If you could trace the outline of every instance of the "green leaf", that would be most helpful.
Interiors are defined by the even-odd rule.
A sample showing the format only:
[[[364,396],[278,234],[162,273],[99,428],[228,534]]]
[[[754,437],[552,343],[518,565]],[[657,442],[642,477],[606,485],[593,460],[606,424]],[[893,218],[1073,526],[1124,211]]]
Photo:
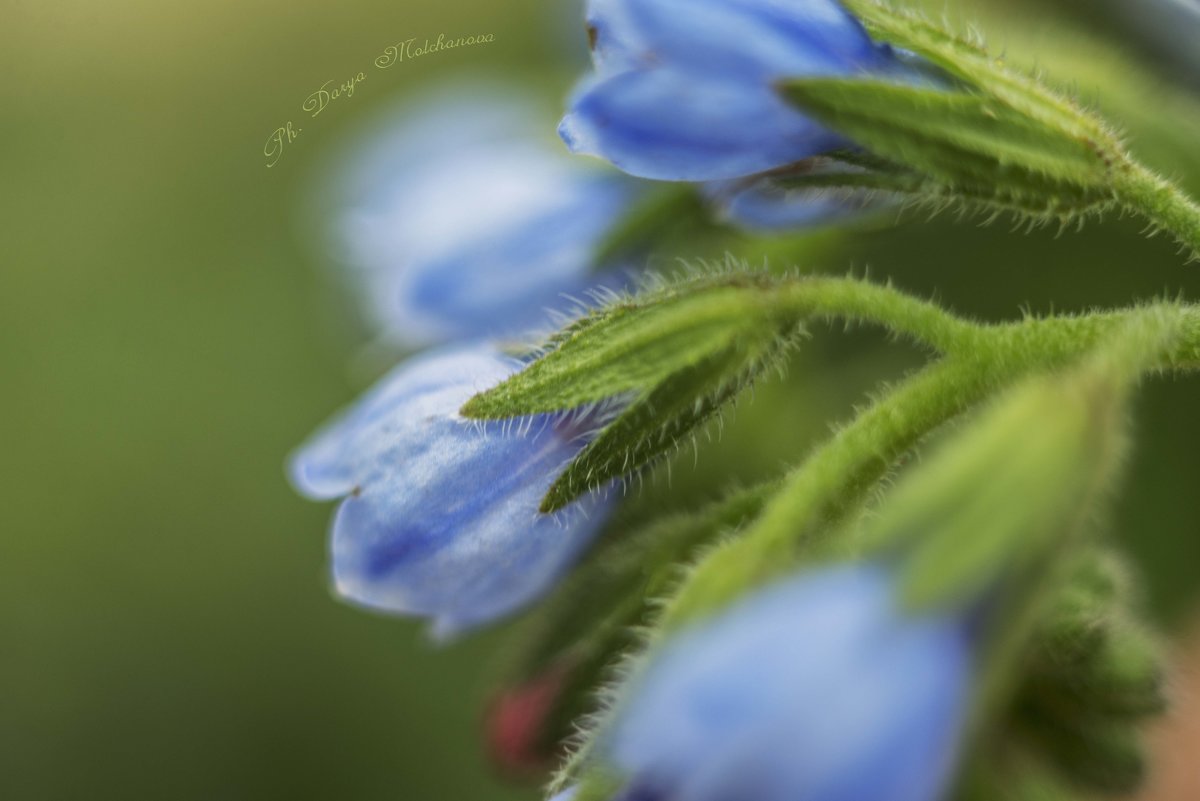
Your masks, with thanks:
[[[977,94],[867,80],[828,78],[807,78],[783,83],[785,96],[816,114],[862,134],[873,124],[883,124],[888,134],[876,133],[870,146],[872,152],[950,179],[966,177],[985,178],[992,176],[991,162],[1018,167],[1068,183],[1087,184],[1101,182],[1107,173],[1103,158],[1092,147],[1021,113],[993,98]],[[976,170],[964,175],[959,163],[965,154],[976,154],[966,168]],[[956,151],[951,158],[941,151],[944,146]],[[888,144],[891,136],[900,135],[902,142]]]
[[[682,438],[713,417],[741,391],[781,362],[789,343],[785,340],[751,342],[747,346],[727,348],[664,379],[657,386],[634,401],[590,443],[582,450],[552,485],[542,502],[540,512],[547,513],[558,510],[586,492],[606,485],[614,478],[632,473],[652,461],[676,449]]]
[[[786,315],[780,315],[764,292],[748,291],[766,283],[753,275],[725,277],[719,281],[703,280],[616,304],[590,315],[567,329],[551,343],[551,350],[519,373],[494,388],[473,397],[462,409],[463,416],[478,418],[501,418],[571,409],[630,393],[648,391],[679,371],[701,363],[719,353],[740,346],[750,358],[758,352],[753,343],[769,341],[796,330]]]
[[[897,9],[879,0],[845,0],[847,8],[862,20],[871,35],[916,54],[979,93],[994,98],[1018,113],[1059,131],[1068,138],[1091,143],[1096,149],[1118,154],[1121,150],[1120,141],[1103,121],[1087,112],[1071,99],[1054,90],[1038,79],[1009,67],[1003,58],[991,56],[979,40],[966,38],[909,10]]]
[[[994,97],[968,92],[857,79],[807,78],[782,82],[780,89],[783,95],[810,115],[858,142],[875,154],[903,166],[901,171],[876,170],[796,176],[799,181],[835,183],[841,178],[846,186],[912,194],[956,196],[973,203],[993,203],[1034,213],[1069,215],[1114,202],[1108,158],[1089,141],[1022,113]]]
[[[897,163],[899,170],[873,169],[851,178],[847,174],[841,187],[887,191],[936,206],[955,201],[976,209],[1010,210],[1033,218],[1067,220],[1116,204],[1123,177],[1133,166],[1118,136],[1100,119],[1035,77],[1010,68],[1003,59],[992,57],[978,41],[965,39],[941,25],[875,0],[849,0],[846,6],[862,20],[872,36],[916,54],[930,72],[932,86],[895,85],[873,80],[807,79],[784,82],[782,94],[810,114],[872,151],[875,155]],[[818,176],[800,176],[801,184],[837,186],[838,172]]]
[[[848,9],[862,19],[871,35],[916,54],[923,62],[941,71],[948,95],[986,100],[988,110],[1004,118],[1005,141],[999,150],[985,140],[965,146],[923,126],[914,138],[903,122],[889,132],[886,108],[872,126],[862,124],[874,111],[869,105],[832,111],[820,108],[837,97],[814,98],[811,113],[883,155],[889,133],[895,136],[896,151],[903,150],[916,160],[904,163],[931,181],[906,194],[910,199],[939,205],[950,199],[974,207],[1016,211],[1036,221],[1056,218],[1064,223],[1087,212],[1118,204],[1148,219],[1152,231],[1168,230],[1192,258],[1200,261],[1200,206],[1176,185],[1142,166],[1129,154],[1120,137],[1105,121],[1036,77],[1009,68],[1004,59],[990,56],[979,42],[966,39],[912,12],[894,9],[879,0],[845,0]],[[937,161],[933,149],[940,145],[955,175],[923,171],[916,161]],[[1021,125],[1035,138],[1025,144],[1025,161],[1004,160],[1020,152],[1010,146],[1019,143]],[[1090,175],[1077,171],[1079,155],[1087,153],[1103,167]],[[978,174],[977,146],[985,145],[984,154],[994,156],[991,173]],[[1062,160],[1047,172],[1045,157]],[[841,103],[856,103],[863,98],[843,97]],[[1039,174],[1058,183],[1038,183]]]

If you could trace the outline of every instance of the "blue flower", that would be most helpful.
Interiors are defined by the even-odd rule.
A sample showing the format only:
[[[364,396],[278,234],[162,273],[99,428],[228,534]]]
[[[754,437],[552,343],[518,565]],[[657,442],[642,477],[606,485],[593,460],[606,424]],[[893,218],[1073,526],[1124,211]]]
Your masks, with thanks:
[[[858,564],[809,573],[759,591],[726,612],[668,641],[634,682],[601,746],[600,756],[625,782],[619,801],[858,801],[933,801],[941,796],[951,775],[969,689],[971,642],[964,616],[941,613],[912,617],[898,609],[890,574],[880,566]]]
[[[555,517],[538,514],[538,503],[558,473],[583,445],[589,418],[535,417],[513,422],[483,424],[461,418],[457,410],[472,395],[505,379],[522,365],[489,346],[469,346],[428,353],[402,364],[352,407],[315,434],[291,459],[290,476],[298,491],[316,500],[343,498],[332,525],[332,572],[337,592],[353,602],[385,611],[433,618],[434,636],[446,636],[505,615],[545,592],[596,534],[608,505],[594,493]]]
[[[781,99],[773,85],[786,77],[907,74],[908,70],[890,47],[873,42],[859,22],[831,0],[589,0],[587,18],[596,72],[577,90],[559,132],[572,151],[600,156],[629,174],[654,179],[694,181],[722,180],[758,174],[845,146],[849,143],[804,116]]]
[[[432,99],[406,104],[352,145],[349,163],[341,165],[325,200],[333,220],[336,256],[358,273],[375,322],[390,339],[410,347],[462,339],[521,334],[547,325],[546,310],[574,306],[563,296],[578,296],[593,288],[619,289],[626,283],[622,265],[596,265],[593,257],[597,246],[633,198],[633,185],[626,177],[597,170],[572,158],[537,125],[538,108],[505,87],[457,86],[444,87]]]

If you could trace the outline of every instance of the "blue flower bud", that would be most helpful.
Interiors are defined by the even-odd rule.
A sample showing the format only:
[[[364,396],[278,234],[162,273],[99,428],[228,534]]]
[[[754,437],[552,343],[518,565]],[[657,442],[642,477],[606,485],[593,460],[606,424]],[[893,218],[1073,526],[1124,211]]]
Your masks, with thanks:
[[[836,76],[906,72],[891,48],[873,42],[856,19],[831,0],[589,0],[587,16],[596,72],[577,89],[559,132],[572,151],[600,156],[632,175],[656,179],[694,181],[720,180],[758,174],[848,145],[840,136],[819,126],[782,100],[773,88],[776,80],[789,77]]]
[[[868,205],[866,201],[809,189],[791,189],[760,180],[745,181],[723,181],[704,184],[703,191],[720,219],[745,230],[765,232],[784,231],[805,227],[832,223],[853,215]]]
[[[376,324],[394,341],[410,346],[489,336],[506,336],[546,327],[546,310],[574,306],[565,296],[578,296],[595,287],[622,288],[626,279],[619,265],[595,265],[595,249],[633,197],[633,184],[622,176],[598,171],[569,157],[537,124],[537,107],[505,88],[447,87],[428,101],[406,104],[351,148],[351,161],[340,168],[332,190],[336,256],[358,273]]]
[[[626,783],[615,799],[646,801],[796,801],[851,801],[933,801],[941,796],[951,775],[966,707],[972,651],[965,616],[937,613],[911,617],[897,607],[892,576],[878,565],[858,564],[803,575],[758,591],[722,614],[669,640],[635,681],[601,743],[600,757]]]
[[[332,571],[337,592],[355,603],[385,611],[433,618],[434,636],[446,636],[505,615],[545,592],[596,534],[608,505],[598,494],[586,496],[559,516],[539,515],[537,504],[561,469],[583,447],[590,418],[534,417],[516,421],[481,423],[460,418],[458,410],[471,395],[508,377],[522,365],[489,346],[469,346],[422,355],[399,366],[356,404],[314,435],[290,460],[290,479],[299,492],[313,499],[343,498],[332,525]]]

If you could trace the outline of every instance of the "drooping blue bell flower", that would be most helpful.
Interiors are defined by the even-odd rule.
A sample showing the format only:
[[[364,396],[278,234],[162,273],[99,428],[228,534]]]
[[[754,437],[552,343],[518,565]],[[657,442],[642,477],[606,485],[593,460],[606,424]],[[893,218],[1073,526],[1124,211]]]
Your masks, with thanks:
[[[881,565],[859,564],[806,573],[758,591],[719,615],[677,635],[657,652],[620,702],[613,725],[601,739],[598,755],[624,784],[613,801],[635,801],[935,801],[942,796],[952,773],[967,703],[971,666],[971,641],[965,616],[940,612],[912,616],[898,607],[891,576]]]
[[[537,106],[507,86],[456,84],[440,88],[427,99],[406,103],[348,147],[349,156],[321,203],[332,223],[335,256],[358,275],[372,318],[385,336],[407,347],[489,336],[509,336],[547,327],[547,310],[571,310],[590,288],[623,288],[627,279],[621,264],[596,265],[594,258],[597,246],[634,196],[634,181],[570,157],[553,137]]]
[[[785,102],[775,90],[778,79],[816,76],[907,75],[909,69],[890,47],[873,42],[858,21],[832,0],[589,0],[586,17],[596,71],[577,89],[559,132],[572,151],[600,156],[631,175],[662,180],[711,181],[755,175],[849,145],[843,138],[819,125]]]
[[[505,379],[522,365],[489,346],[462,346],[424,354],[404,363],[380,381],[366,396],[315,434],[290,460],[290,477],[298,492],[317,500],[343,498],[332,524],[331,560],[335,591],[350,601],[383,611],[432,618],[434,636],[447,636],[506,615],[547,591],[597,533],[608,506],[595,492],[556,515],[539,515],[538,504],[559,472],[584,444],[592,419],[540,416],[511,421],[481,423],[462,418],[457,411],[472,395]]]

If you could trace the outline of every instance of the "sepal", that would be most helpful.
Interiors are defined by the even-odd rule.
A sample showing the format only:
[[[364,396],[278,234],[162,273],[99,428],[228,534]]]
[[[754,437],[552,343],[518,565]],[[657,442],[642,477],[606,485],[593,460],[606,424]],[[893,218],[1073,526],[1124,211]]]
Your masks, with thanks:
[[[461,412],[467,417],[492,418],[535,414],[534,409],[567,410],[605,403],[614,411],[596,416],[604,422],[589,445],[561,472],[542,500],[541,512],[557,511],[585,493],[631,473],[674,450],[689,434],[716,415],[753,381],[782,364],[783,357],[804,332],[795,310],[783,307],[772,295],[774,280],[768,275],[741,273],[670,284],[635,298],[618,301],[577,321],[554,338],[543,355],[518,374],[467,401]]]
[[[632,402],[582,450],[555,481],[542,502],[541,512],[552,512],[564,507],[582,494],[605,485],[613,479],[630,473],[670,453],[700,426],[715,416],[744,389],[782,363],[790,341],[753,342],[744,347],[729,347],[698,363],[678,371]]]
[[[769,285],[769,276],[742,274],[715,279],[705,278],[675,284],[628,299],[619,299],[571,324],[551,340],[545,353],[523,370],[493,388],[471,398],[461,409],[465,417],[492,419],[572,409],[626,395],[649,391],[682,369],[695,366],[732,347],[740,346],[751,359],[759,352],[746,344],[773,340],[782,334],[793,335],[798,327],[789,317],[772,314],[772,306],[762,293],[742,291],[745,284]]]
[[[916,15],[895,10],[875,0],[852,0],[846,5],[860,17],[872,35],[915,55],[932,67],[930,79],[920,85],[840,78],[800,78],[780,83],[780,92],[799,108],[891,164],[879,169],[844,173],[847,189],[863,186],[938,206],[957,203],[974,210],[1013,211],[1032,219],[1068,222],[1117,203],[1114,177],[1132,164],[1118,136],[1100,119],[1038,79],[1012,69],[978,45]],[[799,175],[800,183],[837,185],[838,172],[813,177]]]

